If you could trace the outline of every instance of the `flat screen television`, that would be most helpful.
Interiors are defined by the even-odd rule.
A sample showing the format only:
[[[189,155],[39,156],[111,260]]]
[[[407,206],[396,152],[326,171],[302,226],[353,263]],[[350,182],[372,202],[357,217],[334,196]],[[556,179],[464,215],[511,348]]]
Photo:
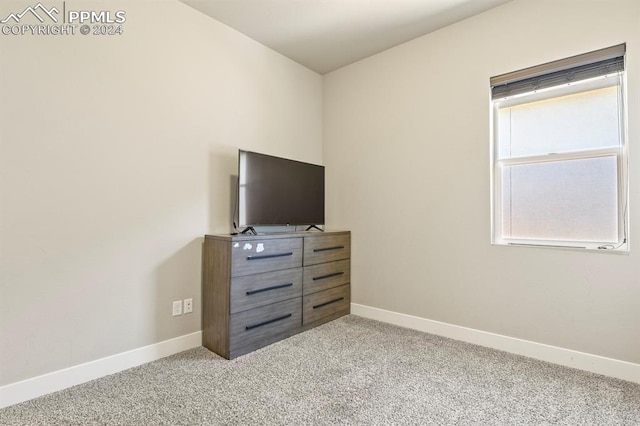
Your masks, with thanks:
[[[239,150],[238,161],[238,221],[240,227],[267,226],[323,225],[325,220],[324,209],[325,168],[322,166],[254,152]]]

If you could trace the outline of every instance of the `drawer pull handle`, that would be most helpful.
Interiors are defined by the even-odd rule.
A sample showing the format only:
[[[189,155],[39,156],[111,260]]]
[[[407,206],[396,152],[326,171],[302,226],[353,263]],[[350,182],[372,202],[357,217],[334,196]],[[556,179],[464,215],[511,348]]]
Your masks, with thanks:
[[[285,253],[269,254],[265,255],[247,256],[247,260],[249,261],[254,260],[258,260],[271,258],[284,257],[293,255],[293,252],[289,252]]]
[[[313,281],[315,281],[329,278],[337,276],[342,275],[345,273],[343,272],[335,272],[337,273],[333,273],[326,275],[315,277],[313,277]]]
[[[285,284],[277,285],[260,289],[247,291],[246,294],[248,296],[256,294],[267,291],[283,288],[289,287],[293,286],[293,283],[287,283]]]
[[[286,319],[292,316],[291,312],[290,314],[285,315],[280,317],[265,321],[264,322],[252,325],[246,326],[245,329],[248,330],[254,329],[263,326],[279,321]]]
[[[344,249],[346,247],[342,246],[333,246],[335,247],[330,247],[314,249],[313,251],[316,252],[320,252],[334,250]]]
[[[344,297],[340,297],[318,305],[313,306],[313,309],[319,308],[344,300]]]

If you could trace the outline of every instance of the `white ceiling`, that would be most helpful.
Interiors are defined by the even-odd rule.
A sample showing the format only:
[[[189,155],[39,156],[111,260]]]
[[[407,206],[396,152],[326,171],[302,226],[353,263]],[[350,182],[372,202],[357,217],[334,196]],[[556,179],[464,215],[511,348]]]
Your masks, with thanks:
[[[184,3],[229,26],[276,51],[321,74],[326,73],[415,38],[505,3],[512,0],[180,0]]]

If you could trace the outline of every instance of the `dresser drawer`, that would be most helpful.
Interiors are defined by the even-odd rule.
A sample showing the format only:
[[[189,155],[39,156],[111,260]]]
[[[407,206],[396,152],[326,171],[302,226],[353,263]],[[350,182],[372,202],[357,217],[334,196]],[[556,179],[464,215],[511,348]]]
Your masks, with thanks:
[[[312,265],[332,261],[346,259],[350,258],[350,233],[333,235],[315,235],[304,238],[304,265]]]
[[[302,286],[303,278],[302,268],[290,269],[245,276],[237,277],[231,279],[230,310],[232,314],[254,308],[264,305],[302,296]]]
[[[230,320],[230,341],[229,350],[230,359],[267,345],[293,334],[299,331],[301,324],[301,298],[295,298],[231,315]]]
[[[309,294],[350,283],[350,260],[337,261],[304,267],[303,290],[303,294]]]
[[[327,318],[331,319],[349,313],[350,307],[350,285],[344,285],[342,286],[304,296],[303,299],[303,324],[306,325]]]
[[[303,238],[286,238],[282,239],[247,240],[233,242],[231,254],[232,257],[231,272],[232,277],[271,271],[287,269],[302,266],[303,242]]]

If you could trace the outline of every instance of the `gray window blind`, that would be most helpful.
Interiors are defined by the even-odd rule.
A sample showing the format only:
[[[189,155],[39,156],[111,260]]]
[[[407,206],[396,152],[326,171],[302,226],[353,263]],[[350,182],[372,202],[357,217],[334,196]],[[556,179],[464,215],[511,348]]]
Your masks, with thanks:
[[[626,43],[615,46],[536,66],[490,78],[493,99],[498,99],[542,89],[623,71],[624,67],[624,57],[626,49]]]

